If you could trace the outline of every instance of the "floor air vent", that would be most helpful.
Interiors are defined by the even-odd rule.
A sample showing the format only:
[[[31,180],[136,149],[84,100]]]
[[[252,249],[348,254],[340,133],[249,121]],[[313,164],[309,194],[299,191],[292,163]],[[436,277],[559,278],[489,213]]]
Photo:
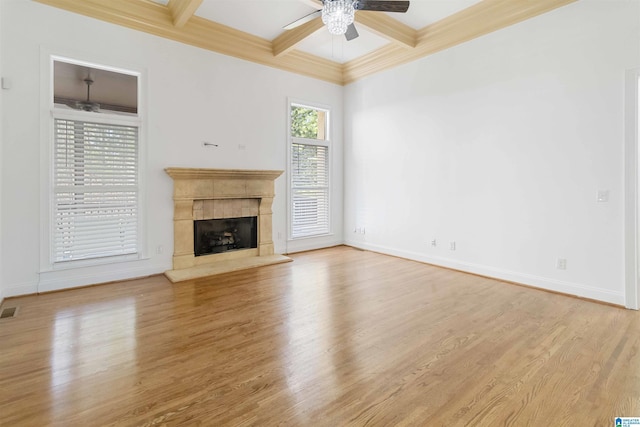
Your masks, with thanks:
[[[0,313],[0,319],[11,318],[15,317],[17,314],[17,307],[11,307],[7,308],[4,308]]]

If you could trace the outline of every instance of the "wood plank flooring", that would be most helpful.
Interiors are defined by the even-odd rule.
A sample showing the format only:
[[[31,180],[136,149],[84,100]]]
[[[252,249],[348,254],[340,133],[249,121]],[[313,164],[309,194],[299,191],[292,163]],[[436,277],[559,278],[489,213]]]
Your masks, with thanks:
[[[0,426],[544,426],[613,426],[614,416],[640,416],[640,313],[346,247],[292,255],[294,262],[175,284],[160,276],[76,290],[5,300],[3,307],[20,306],[17,318],[0,320]]]

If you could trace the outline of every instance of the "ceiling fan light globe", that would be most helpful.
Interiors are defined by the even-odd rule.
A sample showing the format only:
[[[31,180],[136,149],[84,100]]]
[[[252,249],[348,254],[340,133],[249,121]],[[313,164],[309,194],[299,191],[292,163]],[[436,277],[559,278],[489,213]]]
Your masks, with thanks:
[[[354,6],[355,2],[352,0],[335,0],[331,1],[325,1],[322,10],[322,21],[326,25],[331,35],[342,35],[346,33],[348,26],[354,22],[354,14],[355,10]]]

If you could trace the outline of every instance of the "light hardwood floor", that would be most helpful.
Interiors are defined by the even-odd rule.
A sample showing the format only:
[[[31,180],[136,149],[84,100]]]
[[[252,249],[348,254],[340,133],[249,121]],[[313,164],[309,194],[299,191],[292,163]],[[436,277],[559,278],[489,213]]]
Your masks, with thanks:
[[[640,313],[345,247],[336,248],[293,255],[294,262],[172,285],[162,276],[56,293],[5,300],[3,307],[19,305],[18,317],[0,321],[0,426],[196,425],[211,426],[397,426],[613,426],[613,416],[640,416]]]

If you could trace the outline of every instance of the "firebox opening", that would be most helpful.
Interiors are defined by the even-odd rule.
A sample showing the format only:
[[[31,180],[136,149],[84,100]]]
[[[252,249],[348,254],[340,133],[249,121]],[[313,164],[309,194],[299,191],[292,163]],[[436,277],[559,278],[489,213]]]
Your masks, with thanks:
[[[196,257],[201,255],[214,254],[242,249],[257,248],[257,217],[248,217],[204,220],[198,220],[194,221],[194,252]]]

